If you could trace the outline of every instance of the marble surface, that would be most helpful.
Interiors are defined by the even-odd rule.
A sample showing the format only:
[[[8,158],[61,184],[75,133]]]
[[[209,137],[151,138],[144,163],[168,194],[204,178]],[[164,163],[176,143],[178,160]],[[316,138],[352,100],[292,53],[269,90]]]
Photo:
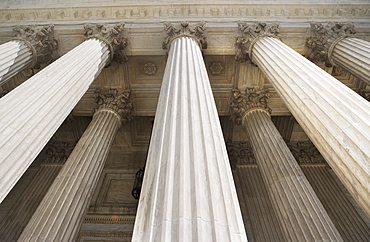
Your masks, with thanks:
[[[146,166],[145,173],[133,235],[133,241],[247,241],[246,235],[224,141],[217,112],[201,52],[197,44],[192,38],[182,37],[173,42],[170,50],[155,119]]]
[[[336,174],[368,216],[370,215],[370,112],[370,103],[329,74],[299,54],[277,39],[266,37],[259,40],[254,46],[252,52],[253,61],[259,66],[284,101],[295,118]]]

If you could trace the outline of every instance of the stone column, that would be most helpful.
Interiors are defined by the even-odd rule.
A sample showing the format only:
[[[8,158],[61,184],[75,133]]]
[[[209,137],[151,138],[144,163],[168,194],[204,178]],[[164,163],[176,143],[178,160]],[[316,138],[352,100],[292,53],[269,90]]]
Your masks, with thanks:
[[[268,93],[264,91],[258,93],[251,89],[247,89],[245,94],[234,88],[231,106],[233,115],[232,117],[235,122],[241,124],[248,134],[249,140],[263,179],[266,186],[275,211],[285,234],[286,241],[342,241],[341,237],[315,193],[310,185],[292,154],[278,131],[271,120],[270,115],[270,111],[267,107]]]
[[[370,216],[370,121],[370,103],[345,85],[286,45],[276,38],[270,37],[269,34],[278,32],[278,27],[261,24],[253,27],[245,24],[239,24],[241,35],[237,43],[241,48],[239,57],[251,57],[253,62],[257,64],[283,100],[300,125],[346,187],[368,216]]]
[[[119,92],[115,89],[111,89],[107,95],[98,90],[96,98],[97,106],[91,122],[63,167],[21,235],[18,241],[75,241],[92,196],[109,152],[116,133],[121,124],[121,118],[124,123],[130,120],[131,104],[129,98],[130,91]]]
[[[353,24],[337,24],[331,23],[326,26],[316,23],[312,23],[311,27],[314,33],[315,37],[309,38],[307,42],[308,51],[306,55],[307,58],[314,62],[323,61],[328,65],[335,65],[341,67],[358,78],[359,78],[370,86],[370,42],[353,37],[355,30]]]
[[[370,229],[366,223],[361,217],[344,192],[344,187],[338,185],[337,181],[333,179],[333,174],[331,174],[330,169],[323,158],[311,142],[301,142],[295,143],[291,142],[289,147],[296,159],[300,165],[302,170],[315,191],[332,220],[342,237],[344,241],[354,241],[358,242],[362,241],[365,242],[369,240],[370,236]]]
[[[100,26],[86,26],[85,35],[92,38],[87,40],[42,70],[12,91],[0,99],[0,202],[1,202],[49,140],[68,115],[87,90],[96,77],[112,58],[115,51],[122,56],[122,52],[125,42],[122,36],[123,32],[123,24],[112,27]]]
[[[35,211],[40,203],[71,152],[74,146],[70,144],[58,142],[59,143],[49,143],[47,148],[45,160],[41,164],[39,169],[23,193],[6,215],[6,219],[0,222],[0,241],[16,241],[20,235]]]
[[[1,45],[0,46],[0,85],[2,85],[15,75],[24,69],[36,66],[38,67],[41,63],[49,64],[53,59],[53,53],[57,48],[58,44],[54,37],[54,26],[51,25],[47,26],[16,26],[13,31],[12,40]]]
[[[205,44],[203,24],[198,24],[194,28],[183,22],[179,28],[167,23],[165,29],[167,36],[163,46],[170,46],[165,72],[157,108],[149,150],[133,235],[132,241],[247,241],[246,235],[235,189],[218,115],[199,43],[204,48]]]

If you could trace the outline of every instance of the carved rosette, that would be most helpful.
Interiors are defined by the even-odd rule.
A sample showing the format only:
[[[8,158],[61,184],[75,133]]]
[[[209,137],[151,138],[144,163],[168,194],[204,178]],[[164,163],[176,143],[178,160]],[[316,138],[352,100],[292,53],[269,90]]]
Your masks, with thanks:
[[[189,23],[187,22],[181,22],[179,26],[178,27],[173,25],[173,24],[166,22],[165,24],[164,31],[165,37],[162,46],[164,50],[169,50],[171,44],[173,40],[177,38],[186,36],[189,37],[196,39],[201,49],[207,49],[206,33],[204,25],[205,25],[205,22],[202,22],[198,23],[191,27]]]
[[[40,68],[41,63],[49,64],[55,59],[56,55],[56,51],[58,47],[58,43],[56,39],[54,39],[54,25],[43,26],[39,26],[32,25],[28,26],[17,26],[13,29],[12,40],[18,40],[22,41],[32,50],[34,59],[31,67]]]
[[[311,29],[314,36],[307,39],[306,44],[308,50],[305,56],[310,60],[315,63],[320,62],[324,62],[328,67],[332,66],[330,58],[331,52],[336,44],[341,40],[354,34],[355,34],[355,29],[353,24],[349,23],[329,23],[326,25],[319,23],[311,23]]]
[[[124,36],[124,23],[120,23],[113,26],[111,26],[100,24],[85,24],[84,29],[84,34],[86,38],[96,38],[102,41],[108,45],[110,52],[111,57],[109,62],[113,60],[120,63],[127,61],[128,59],[127,55],[124,49],[127,45],[127,40]]]
[[[133,119],[132,114],[132,109],[133,105],[130,99],[131,90],[127,89],[124,91],[120,92],[116,89],[111,88],[107,91],[97,90],[95,93],[95,100],[96,104],[95,112],[103,110],[109,110],[113,111],[118,114],[122,118],[122,122],[125,124],[129,122]]]
[[[280,31],[278,23],[257,23],[253,25],[249,24],[242,22],[244,23],[238,23],[238,33],[235,44],[237,48],[237,52],[235,58],[239,62],[245,62],[252,59],[252,55],[251,51],[254,43],[259,39],[265,37],[277,37]]]
[[[271,109],[267,107],[269,95],[268,90],[263,90],[258,92],[253,88],[247,88],[245,93],[241,93],[239,89],[232,89],[232,97],[230,106],[231,108],[231,119],[237,124],[241,124],[244,117],[251,111],[257,109],[263,110],[268,113],[271,114]]]
[[[49,142],[46,147],[46,158],[47,159],[43,160],[42,164],[62,164],[66,161],[73,150],[75,146],[75,144],[74,143],[66,142]]]

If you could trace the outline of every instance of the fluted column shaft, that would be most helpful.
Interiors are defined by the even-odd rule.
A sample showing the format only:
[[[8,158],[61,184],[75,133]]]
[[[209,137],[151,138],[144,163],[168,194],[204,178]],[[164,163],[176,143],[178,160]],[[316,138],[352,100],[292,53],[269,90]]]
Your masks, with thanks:
[[[260,168],[263,179],[266,185],[277,216],[283,228],[285,235],[287,241],[342,241],[341,237],[303,173],[278,131],[271,120],[270,116],[265,110],[259,109],[255,109],[250,111],[243,117],[242,124],[248,134],[251,145],[256,158],[256,161]]]
[[[252,50],[252,60],[257,64],[276,90],[298,122],[343,183],[368,216],[370,215],[370,140],[370,103],[336,79],[277,39],[270,37],[262,37],[254,44]]]
[[[214,100],[207,73],[199,46],[193,38],[181,37],[174,40],[171,45],[157,108],[149,150],[133,235],[133,241],[247,241],[224,141]]]
[[[365,82],[370,86],[370,42],[355,38],[346,38],[341,40],[333,46],[332,53],[329,52],[329,56],[330,60],[333,64],[343,68],[344,69]]]
[[[0,99],[0,135],[2,138],[0,141],[0,201],[2,201],[58,128],[87,90],[92,82],[101,71],[108,61],[110,52],[107,45],[103,41],[96,39],[89,39],[84,42],[50,65],[32,77],[12,91]]]
[[[22,41],[14,40],[0,45],[0,86],[6,82],[12,77],[21,71],[31,66],[34,59],[34,54],[31,48]]]
[[[68,159],[46,195],[21,235],[18,241],[74,241],[82,223],[93,193],[107,157],[115,135],[121,123],[121,117],[113,111],[108,109],[103,109],[95,113],[91,122]]]
[[[20,197],[6,215],[6,219],[0,222],[0,241],[16,241],[20,235],[35,211],[40,203],[62,167],[65,161],[68,157],[73,146],[67,146],[64,144],[56,144],[61,147],[50,147],[47,151],[53,153],[44,161],[43,161],[40,167],[27,187]]]

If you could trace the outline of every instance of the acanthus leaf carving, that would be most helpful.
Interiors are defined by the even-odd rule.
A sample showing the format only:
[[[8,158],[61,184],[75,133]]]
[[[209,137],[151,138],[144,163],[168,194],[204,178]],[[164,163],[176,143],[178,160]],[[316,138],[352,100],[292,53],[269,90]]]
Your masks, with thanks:
[[[127,89],[121,92],[116,89],[112,88],[107,91],[100,90],[100,89],[96,90],[95,94],[95,98],[96,106],[95,112],[105,109],[111,110],[118,114],[122,118],[122,122],[125,124],[129,122],[133,119],[132,114],[132,110],[133,106],[130,98],[131,94],[131,90]]]
[[[110,61],[114,60],[119,63],[127,61],[128,59],[127,55],[125,51],[125,47],[127,46],[127,40],[124,36],[124,29],[125,23],[121,23],[112,26],[108,25],[100,24],[84,24],[84,34],[86,38],[95,38],[99,39],[109,46],[111,57]]]
[[[326,164],[325,160],[317,149],[313,144],[313,143],[309,141],[307,142],[292,142],[288,143],[288,146],[293,155],[300,165],[301,164]]]
[[[75,146],[75,143],[67,142],[57,142],[53,141],[55,142],[49,142],[46,147],[46,159],[41,163],[46,164],[64,164],[67,159],[72,152]]]
[[[241,124],[243,118],[250,110],[255,109],[261,109],[271,114],[271,108],[267,107],[269,96],[268,90],[263,90],[258,92],[253,88],[247,88],[244,93],[237,89],[232,89],[232,97],[230,106],[231,110],[231,119],[237,124]]]
[[[164,40],[162,44],[162,48],[166,50],[169,50],[170,45],[174,39],[184,36],[190,37],[195,39],[198,41],[199,45],[202,49],[206,49],[207,47],[206,34],[205,26],[205,22],[202,22],[198,23],[191,27],[189,23],[190,22],[181,22],[179,26],[178,27],[174,26],[174,24],[167,22],[165,22],[164,31],[165,36]]]
[[[251,50],[254,44],[259,38],[268,37],[277,37],[280,31],[279,24],[275,23],[262,23],[260,22],[253,25],[243,22],[238,22],[238,33],[235,44],[237,48],[237,52],[235,58],[239,62],[245,62],[251,59]]]
[[[40,64],[50,64],[56,57],[56,51],[58,47],[58,41],[54,37],[54,25],[41,26],[31,25],[27,26],[16,26],[13,30],[12,38],[15,40],[19,40],[22,41],[32,50],[34,58],[32,66],[36,68],[40,68]]]
[[[311,23],[311,29],[314,36],[307,39],[306,44],[308,48],[306,55],[305,54],[306,58],[310,60],[315,63],[321,62],[325,62],[325,65],[328,67],[332,66],[330,59],[330,51],[334,48],[335,44],[342,39],[351,36],[356,33],[355,29],[353,24],[349,23],[329,23],[326,25],[319,23]]]

